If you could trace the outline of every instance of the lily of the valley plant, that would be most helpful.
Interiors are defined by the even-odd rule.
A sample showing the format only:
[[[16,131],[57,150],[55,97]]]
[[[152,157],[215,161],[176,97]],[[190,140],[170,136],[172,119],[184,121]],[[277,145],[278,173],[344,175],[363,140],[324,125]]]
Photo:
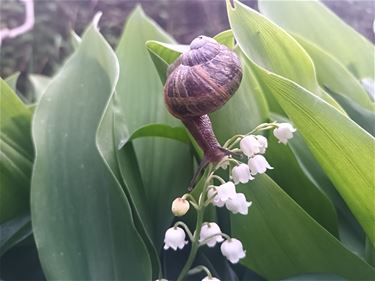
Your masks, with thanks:
[[[191,269],[199,247],[204,246],[213,247],[217,244],[221,243],[220,249],[222,254],[233,264],[238,263],[240,259],[245,257],[246,251],[243,247],[241,241],[226,234],[221,232],[220,227],[214,222],[204,222],[203,220],[206,207],[211,204],[217,207],[224,207],[234,214],[248,215],[248,210],[252,203],[248,201],[243,193],[237,193],[235,185],[253,180],[255,175],[265,173],[267,169],[273,169],[263,155],[268,147],[268,141],[264,136],[253,134],[272,129],[274,135],[281,143],[286,144],[296,130],[290,123],[263,123],[246,135],[235,135],[226,142],[222,147],[238,157],[227,156],[217,164],[211,164],[207,169],[207,176],[205,179],[202,190],[199,194],[197,200],[189,193],[177,198],[173,201],[171,209],[173,214],[178,217],[185,215],[188,212],[190,203],[197,213],[195,230],[192,232],[184,222],[178,221],[170,228],[166,231],[164,241],[164,250],[172,249],[174,250],[183,249],[190,239],[191,245],[190,254],[177,280],[183,280],[189,272],[196,273],[203,270],[208,275],[201,281],[210,280],[217,280],[205,266],[199,265]],[[226,182],[223,178],[215,173],[221,169],[228,170],[230,180]],[[247,158],[245,163],[242,161]]]

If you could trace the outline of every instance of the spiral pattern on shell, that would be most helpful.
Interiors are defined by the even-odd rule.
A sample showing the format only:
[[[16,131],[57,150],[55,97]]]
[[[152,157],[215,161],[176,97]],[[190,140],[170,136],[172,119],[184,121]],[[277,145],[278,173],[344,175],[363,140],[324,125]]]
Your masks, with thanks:
[[[213,39],[205,36],[199,36],[191,42],[190,49],[182,54],[175,63],[171,65],[168,71],[169,75],[166,82],[164,90],[164,98],[168,109],[171,114],[180,119],[199,116],[210,113],[217,110],[229,100],[239,87],[242,77],[242,70],[240,61],[235,53],[225,46],[218,43]]]

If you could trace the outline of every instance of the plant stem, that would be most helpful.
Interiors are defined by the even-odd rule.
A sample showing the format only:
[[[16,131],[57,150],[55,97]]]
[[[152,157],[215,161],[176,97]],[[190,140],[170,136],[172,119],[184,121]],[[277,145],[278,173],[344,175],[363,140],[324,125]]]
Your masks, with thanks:
[[[195,232],[193,238],[191,249],[189,256],[177,280],[178,281],[183,281],[185,276],[190,269],[193,263],[199,248],[199,239],[200,231],[202,226],[205,207],[200,205],[200,208],[198,209],[197,216],[196,227]],[[204,201],[203,199],[202,202]]]
[[[199,248],[199,238],[202,225],[204,217],[206,199],[208,186],[210,186],[210,182],[213,174],[217,168],[216,166],[214,170],[211,164],[208,168],[208,176],[205,182],[205,184],[198,203],[197,215],[195,231],[193,236],[191,248],[188,258],[176,281],[183,281],[186,275],[190,269],[193,263]]]

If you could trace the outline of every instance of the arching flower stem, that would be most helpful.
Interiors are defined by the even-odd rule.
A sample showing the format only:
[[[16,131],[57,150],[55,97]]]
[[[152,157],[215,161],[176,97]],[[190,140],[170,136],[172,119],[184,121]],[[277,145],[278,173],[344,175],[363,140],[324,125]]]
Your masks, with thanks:
[[[209,269],[206,267],[202,265],[198,265],[200,266],[197,266],[188,271],[188,274],[191,275],[196,274],[203,271],[211,278],[212,278],[212,275]]]
[[[204,246],[206,242],[213,238],[217,236],[221,236],[225,238],[227,240],[232,238],[228,235],[224,233],[217,233],[215,234],[214,234],[210,236],[209,236],[200,243],[201,245],[199,246]]]
[[[179,221],[175,223],[174,226],[175,227],[180,226],[184,229],[188,236],[191,241],[193,241],[193,235],[188,227],[184,222],[180,221]]]

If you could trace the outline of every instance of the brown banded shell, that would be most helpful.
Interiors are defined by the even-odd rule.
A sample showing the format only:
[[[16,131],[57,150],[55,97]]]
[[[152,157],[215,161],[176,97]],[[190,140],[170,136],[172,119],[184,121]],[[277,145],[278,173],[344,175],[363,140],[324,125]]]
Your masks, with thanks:
[[[168,73],[169,73],[164,89],[164,96],[165,102],[171,114],[180,119],[199,116],[215,111],[227,102],[239,87],[242,77],[242,71],[240,61],[235,53],[225,46],[218,43],[213,39],[205,36],[199,36],[190,43],[190,49],[181,55],[174,64],[170,66]]]

